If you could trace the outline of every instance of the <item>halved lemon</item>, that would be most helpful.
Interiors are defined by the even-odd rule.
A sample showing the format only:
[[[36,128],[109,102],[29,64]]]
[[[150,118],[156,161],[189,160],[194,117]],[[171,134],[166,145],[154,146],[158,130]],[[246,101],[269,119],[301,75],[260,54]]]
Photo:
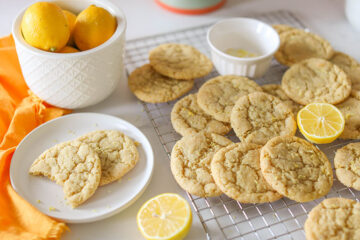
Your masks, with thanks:
[[[165,193],[156,196],[147,201],[140,209],[137,215],[137,221],[138,227],[144,237],[149,240],[178,240],[182,239],[186,236],[190,229],[192,221],[192,215],[190,207],[186,200],[177,194],[171,193]]]
[[[338,108],[331,104],[325,103],[310,103],[303,108],[298,112],[297,119],[297,123],[301,133],[303,134],[305,138],[314,143],[322,144],[329,143],[333,142],[336,138],[338,138],[343,131],[344,130],[345,120],[342,114]]]

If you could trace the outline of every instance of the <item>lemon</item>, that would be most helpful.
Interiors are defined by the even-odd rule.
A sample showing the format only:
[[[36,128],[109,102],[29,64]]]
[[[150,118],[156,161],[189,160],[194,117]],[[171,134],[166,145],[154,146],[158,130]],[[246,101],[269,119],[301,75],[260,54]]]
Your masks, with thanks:
[[[106,41],[112,36],[116,29],[117,25],[115,17],[111,15],[108,11],[103,8],[91,5],[84,10],[77,16],[73,32],[74,39],[75,43],[80,50],[87,50],[96,47],[100,45]]]
[[[345,121],[343,116],[339,109],[334,106],[334,105],[326,103],[312,103],[307,105],[298,112],[297,119],[297,123],[301,133],[310,141],[319,144],[330,143],[340,136],[344,129]]]
[[[68,21],[69,26],[70,30],[70,35],[67,45],[73,46],[74,45],[73,34],[72,34],[75,24],[76,19],[76,15],[73,13],[67,10],[63,10],[64,13]]]
[[[73,47],[69,46],[66,46],[59,51],[57,52],[60,53],[72,53],[79,52],[79,50]]]
[[[154,197],[147,201],[140,209],[137,215],[137,222],[139,229],[144,237],[149,240],[178,240],[182,239],[186,236],[190,229],[192,221],[192,215],[190,207],[186,200],[177,194],[171,193],[165,193]]]
[[[56,51],[64,47],[68,41],[70,34],[70,29],[65,15],[60,7],[53,3],[45,2],[38,2],[31,5],[25,12],[22,19],[21,26],[21,30],[24,38],[27,43],[34,47],[47,51]]]

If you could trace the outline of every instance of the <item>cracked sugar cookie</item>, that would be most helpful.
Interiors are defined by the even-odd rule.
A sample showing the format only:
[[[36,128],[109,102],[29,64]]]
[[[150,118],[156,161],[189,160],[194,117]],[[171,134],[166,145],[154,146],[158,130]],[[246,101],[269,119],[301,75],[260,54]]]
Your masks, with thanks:
[[[33,163],[30,168],[29,173],[33,175],[42,175],[47,177],[58,184],[62,186],[67,202],[74,208],[83,203],[93,195],[99,184],[101,176],[101,163],[97,153],[87,144],[76,140],[58,144],[42,153]]]
[[[176,132],[177,132],[183,136],[190,135],[203,130],[223,135],[227,134],[231,129],[230,123],[226,123],[216,120],[211,116],[207,114],[198,106],[197,99],[197,94],[190,94],[177,102],[174,106],[171,113],[171,121],[172,125]]]
[[[91,132],[76,139],[87,144],[95,150],[99,157],[101,162],[101,169],[102,173],[101,175],[100,186],[110,183],[119,179],[135,167],[139,159],[139,154],[134,141],[127,136],[121,132],[117,130],[100,130]]]
[[[280,46],[278,50],[274,55],[274,56],[278,62],[284,65],[290,66],[303,60],[310,58],[316,58],[329,59],[333,54],[333,49],[329,42],[317,35],[312,33],[307,32],[303,30],[297,29],[283,32],[279,35],[280,37]]]
[[[217,187],[211,174],[210,166],[214,153],[221,148],[233,143],[230,140],[218,134],[205,132],[199,132],[182,138],[176,143],[172,150],[171,157],[171,170],[174,177],[180,187],[191,194],[202,197],[209,197],[218,196],[222,194],[221,190]]]
[[[149,56],[150,63],[155,70],[161,74],[172,78],[184,80],[190,80],[208,75],[213,69],[213,65],[210,59],[195,48],[189,45],[173,43],[166,44],[162,44],[155,48],[150,51]]]
[[[311,58],[298,63],[290,67],[283,76],[281,85],[287,96],[297,103],[304,105],[315,102],[323,102],[333,104],[337,104],[342,102],[351,94],[351,81],[344,71],[334,64],[323,59],[315,58]]]
[[[281,85],[275,84],[266,84],[268,85],[263,85],[261,86],[263,91],[280,99],[284,103],[291,108],[292,111],[292,113],[293,111],[295,118],[298,112],[303,106],[295,102],[288,97],[283,90],[282,91]]]
[[[351,143],[337,150],[334,158],[334,162],[336,173],[338,180],[346,186],[354,188],[356,190],[360,191],[360,142],[355,143]]]
[[[290,30],[298,29],[291,26],[284,24],[275,24],[271,26],[276,30],[279,35],[287,31],[292,31]]]
[[[355,240],[360,239],[360,203],[354,200],[343,198],[330,198],[324,200],[311,210],[305,223],[304,228],[307,240]]]
[[[297,202],[307,202],[321,197],[327,194],[331,188],[333,183],[333,175],[331,165],[325,154],[306,140],[293,136],[279,136],[268,141],[261,151],[260,162],[261,171],[264,177],[271,187],[281,194]]]
[[[197,95],[197,100],[200,107],[208,114],[212,116],[216,119],[220,121],[226,122],[230,122],[231,111],[236,101],[241,97],[250,93],[259,91],[262,92],[261,88],[256,82],[249,79],[245,77],[232,75],[225,75],[223,76],[219,76],[211,79],[206,82],[201,86]]]
[[[262,175],[260,167],[260,151],[262,146],[260,145],[249,143],[235,143],[223,148],[216,152],[211,163],[211,172],[217,186],[229,197],[243,203],[261,203],[275,201],[283,197],[278,193],[267,183]]]
[[[291,136],[295,135],[297,127],[294,115],[289,107],[279,99],[271,95],[260,92],[256,92],[242,97],[238,100],[233,108],[231,115],[231,125],[234,131],[242,142],[249,142],[264,145],[267,141],[276,136],[285,136],[283,135]]]
[[[137,98],[145,102],[154,103],[159,103],[166,102],[174,100],[183,95],[191,90],[194,84],[193,80],[189,81],[179,80],[167,77],[160,74],[153,69],[150,64],[146,64],[134,70],[130,75],[128,79],[128,85],[130,89],[134,94]]]
[[[350,97],[340,104],[336,105],[336,107],[340,110],[343,115],[345,120],[345,124],[344,129],[342,133],[339,138],[344,139],[360,139],[360,100],[351,96]]]
[[[341,68],[349,77],[351,81],[352,85],[352,87],[351,94],[358,99],[360,99],[360,64],[358,61],[346,54],[341,52],[335,52],[329,61],[335,64]]]

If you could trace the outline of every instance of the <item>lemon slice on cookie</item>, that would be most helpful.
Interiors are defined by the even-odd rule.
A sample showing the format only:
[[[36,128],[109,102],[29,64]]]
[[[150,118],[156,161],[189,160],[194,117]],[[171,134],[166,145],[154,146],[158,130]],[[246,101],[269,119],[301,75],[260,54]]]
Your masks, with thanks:
[[[185,237],[190,229],[192,221],[192,215],[190,207],[186,200],[177,194],[169,193],[165,193],[156,196],[147,201],[140,209],[137,215],[137,222],[139,229],[144,237],[149,240],[179,240]]]
[[[297,123],[301,133],[303,134],[306,139],[314,143],[321,144],[330,143],[337,139],[343,131],[345,124],[345,120],[342,114],[338,108],[331,104],[325,103],[310,103],[303,108],[298,112],[297,119]]]

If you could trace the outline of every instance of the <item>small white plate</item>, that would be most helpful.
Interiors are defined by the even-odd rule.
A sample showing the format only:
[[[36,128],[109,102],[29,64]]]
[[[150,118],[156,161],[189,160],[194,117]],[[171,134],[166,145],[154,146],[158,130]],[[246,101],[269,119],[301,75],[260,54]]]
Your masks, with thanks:
[[[152,148],[148,140],[141,131],[131,124],[123,120],[113,116],[94,113],[77,113],[64,116],[53,120],[41,125],[28,134],[22,141],[17,148],[12,159],[10,169],[10,177],[12,185],[16,192],[38,209],[45,214],[54,218],[70,223],[80,223],[96,221],[114,215],[129,206],[136,201],[144,191],[148,185],[152,175],[154,163],[154,158]],[[134,168],[119,181],[114,182],[98,188],[93,196],[77,208],[73,209],[65,203],[62,187],[44,177],[29,175],[28,171],[32,163],[42,152],[58,143],[65,141],[74,139],[88,132],[103,129],[115,129],[121,131],[139,143],[138,149],[140,156],[138,163]],[[56,208],[50,212],[50,208]]]

